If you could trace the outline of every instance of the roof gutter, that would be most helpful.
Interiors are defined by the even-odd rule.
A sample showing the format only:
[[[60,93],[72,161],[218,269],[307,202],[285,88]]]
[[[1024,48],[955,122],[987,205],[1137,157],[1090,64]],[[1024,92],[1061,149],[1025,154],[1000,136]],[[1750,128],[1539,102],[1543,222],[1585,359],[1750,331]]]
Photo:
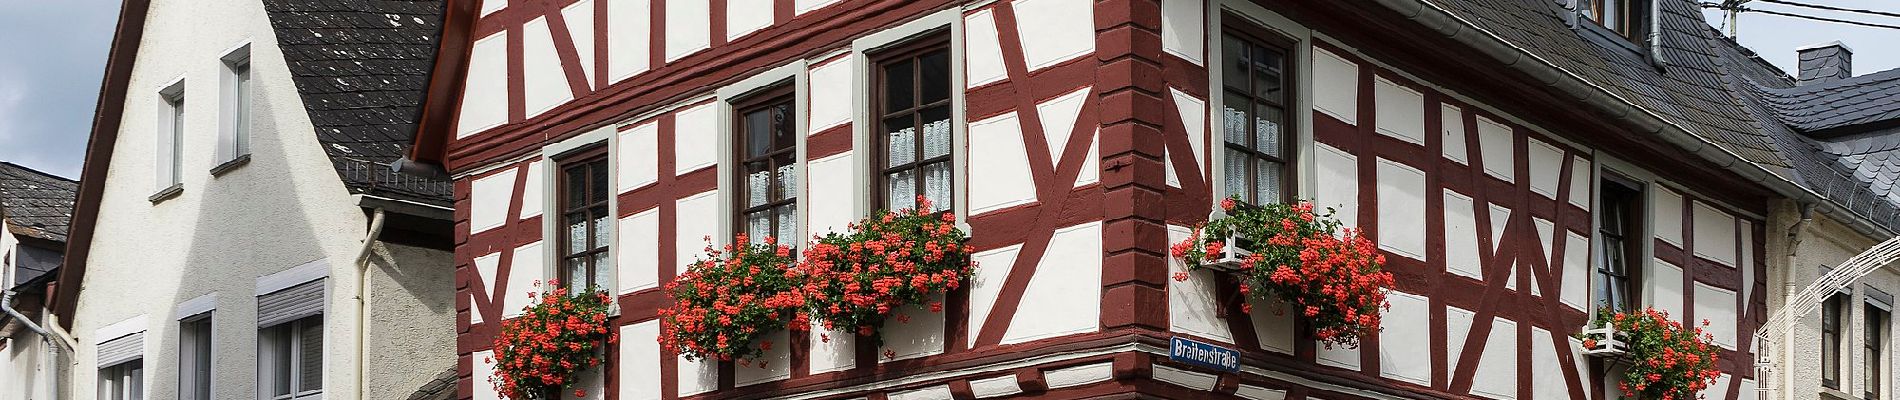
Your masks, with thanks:
[[[1651,110],[1642,107],[1501,37],[1427,0],[1374,0],[1372,1],[1451,39],[1471,47],[1555,90],[1575,97],[1605,116],[1625,122],[1643,133],[1655,134],[1667,142],[1716,166],[1804,205],[1816,206],[1816,210],[1836,220],[1842,221],[1863,235],[1881,238],[1896,236],[1893,231],[1847,209],[1814,191],[1775,173],[1695,134]]]

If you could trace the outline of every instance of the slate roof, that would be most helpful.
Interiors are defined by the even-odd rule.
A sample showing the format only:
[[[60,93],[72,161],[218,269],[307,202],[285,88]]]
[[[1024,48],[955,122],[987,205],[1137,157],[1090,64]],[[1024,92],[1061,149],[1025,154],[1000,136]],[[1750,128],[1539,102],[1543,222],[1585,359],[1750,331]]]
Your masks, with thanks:
[[[1900,68],[1837,80],[1809,84],[1803,86],[1767,89],[1766,98],[1788,124],[1804,132],[1823,134],[1872,125],[1878,126],[1900,119]]]
[[[263,0],[279,45],[319,139],[351,193],[374,195],[446,206],[450,205],[451,187],[447,180],[422,178],[393,172],[387,164],[402,157],[415,132],[441,29],[444,2],[440,0],[407,1],[395,0]]]
[[[8,162],[0,162],[0,210],[4,210],[8,229],[15,234],[62,243],[66,240],[78,187],[77,181],[46,173]]]

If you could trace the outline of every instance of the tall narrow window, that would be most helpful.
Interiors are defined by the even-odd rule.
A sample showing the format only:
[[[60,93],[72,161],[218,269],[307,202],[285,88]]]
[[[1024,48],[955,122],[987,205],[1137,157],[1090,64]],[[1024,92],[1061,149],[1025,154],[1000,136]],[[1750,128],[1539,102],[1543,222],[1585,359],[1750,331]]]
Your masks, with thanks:
[[[1648,0],[1585,0],[1578,6],[1585,19],[1604,27],[1626,38],[1633,39],[1641,38],[1647,33],[1646,29],[1648,20]]]
[[[179,398],[186,400],[212,400],[211,391],[212,345],[212,319],[208,313],[200,316],[187,318],[180,323],[179,380],[180,389]]]
[[[880,186],[884,194],[876,198],[881,208],[896,209],[915,207],[916,198],[921,195],[931,201],[933,211],[953,209],[953,145],[951,115],[950,55],[947,36],[940,35],[878,53],[874,71],[875,91],[873,96],[878,117],[878,149],[883,152],[878,158]]]
[[[1865,367],[1865,386],[1863,399],[1870,400],[1884,399],[1882,382],[1886,379],[1883,366],[1887,363],[1885,355],[1885,343],[1888,337],[1889,310],[1873,303],[1868,303],[1863,309],[1865,323],[1864,330],[1864,358],[1862,363]]]
[[[220,110],[221,116],[217,154],[218,165],[214,173],[233,166],[233,162],[247,154],[251,127],[253,95],[249,49],[248,45],[228,53],[222,59],[224,73],[221,79]]]
[[[1233,21],[1222,37],[1222,65],[1219,72],[1222,80],[1224,155],[1224,187],[1227,195],[1236,195],[1250,204],[1285,203],[1293,197],[1292,141],[1288,110],[1293,95],[1289,77],[1293,76],[1289,54],[1293,42],[1254,27],[1244,22]]]
[[[1599,251],[1592,287],[1596,298],[1596,307],[1614,312],[1632,311],[1637,306],[1636,295],[1639,285],[1631,260],[1642,260],[1642,244],[1641,214],[1638,204],[1642,203],[1641,193],[1635,185],[1616,178],[1606,178],[1600,182],[1600,205],[1597,212]]]
[[[1821,377],[1823,386],[1833,389],[1840,389],[1841,358],[1843,354],[1843,347],[1841,332],[1843,321],[1843,315],[1847,294],[1835,294],[1827,299],[1823,305],[1822,312],[1822,343],[1821,352],[1822,366]]]
[[[102,400],[144,400],[142,359],[135,359],[129,361],[105,367],[99,370],[98,398]]]
[[[768,237],[782,238],[784,244],[793,245],[800,242],[797,217],[798,172],[795,148],[796,132],[793,117],[795,113],[794,98],[788,86],[758,95],[736,107],[735,129],[740,173],[735,220],[738,225],[735,230],[746,234],[751,242],[759,243]]]
[[[576,288],[604,288],[611,283],[607,275],[613,264],[608,259],[614,221],[610,215],[608,202],[614,189],[610,187],[606,147],[602,146],[558,161],[561,166],[561,212],[564,228],[561,234],[563,259],[560,279],[563,284]]]
[[[159,91],[161,103],[157,136],[156,157],[154,166],[157,170],[157,190],[162,193],[181,184],[182,159],[182,143],[184,135],[186,116],[184,85],[182,80]]]
[[[268,398],[274,400],[311,399],[321,398],[323,370],[323,315],[315,315],[264,328],[261,337],[264,348],[260,360],[264,365],[265,388]]]

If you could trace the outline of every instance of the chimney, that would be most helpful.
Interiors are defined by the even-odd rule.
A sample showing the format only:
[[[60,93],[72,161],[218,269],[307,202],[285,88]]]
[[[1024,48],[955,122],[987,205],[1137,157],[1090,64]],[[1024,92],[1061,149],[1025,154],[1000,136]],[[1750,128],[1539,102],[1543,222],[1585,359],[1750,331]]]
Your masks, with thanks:
[[[1852,50],[1838,41],[1805,46],[1797,49],[1798,57],[1798,85],[1803,86],[1819,83],[1823,84],[1845,79],[1852,77]]]

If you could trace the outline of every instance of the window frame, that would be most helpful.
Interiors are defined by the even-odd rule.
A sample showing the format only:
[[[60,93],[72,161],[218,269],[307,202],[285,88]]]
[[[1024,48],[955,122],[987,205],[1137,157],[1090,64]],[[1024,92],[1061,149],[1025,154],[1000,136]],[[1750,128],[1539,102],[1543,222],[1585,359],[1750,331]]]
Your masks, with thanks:
[[[97,391],[101,400],[145,400],[145,394],[143,358],[134,358],[129,360],[99,368]]]
[[[243,43],[226,52],[220,59],[219,112],[218,145],[211,174],[218,176],[248,162],[250,134],[254,126],[255,78],[249,43]]]
[[[1845,293],[1835,293],[1824,300],[1821,309],[1820,333],[1822,341],[1821,346],[1821,383],[1824,388],[1836,390],[1840,390],[1842,381],[1842,359],[1844,346],[1841,331],[1844,323],[1843,312],[1847,311],[1846,306],[1847,301],[1851,294]],[[1830,338],[1834,342],[1831,350],[1827,344]]]
[[[746,216],[754,212],[767,211],[788,205],[794,207],[790,216],[774,215],[772,229],[774,238],[783,224],[789,223],[803,235],[801,194],[807,184],[804,174],[802,118],[796,80],[787,79],[764,85],[760,88],[726,101],[729,108],[728,129],[727,137],[731,144],[727,148],[732,161],[728,178],[732,180],[732,192],[726,215],[730,220],[731,237],[748,233],[749,228]],[[766,203],[755,207],[747,204],[750,191],[747,180],[746,165],[753,162],[764,161],[773,172],[782,167],[773,158],[790,156],[797,187],[782,191],[788,195],[775,200],[768,197]],[[777,137],[768,138],[768,151],[761,156],[748,157],[747,141],[749,133],[745,123],[745,116],[754,111],[766,111],[779,104],[787,104],[791,107],[784,122],[793,131],[789,143],[777,143]],[[804,242],[804,238],[780,239],[778,243],[796,248]],[[767,186],[768,193],[780,184],[780,180],[774,178]],[[748,241],[757,240],[748,234]]]
[[[324,314],[317,314],[259,328],[259,350],[258,357],[259,373],[257,381],[259,388],[258,393],[259,399],[272,400],[294,400],[321,399],[323,392],[322,382],[318,381],[316,389],[306,390],[299,390],[305,384],[302,380],[304,371],[297,369],[304,365],[304,329],[310,324],[316,324],[319,331],[326,329],[326,319]],[[277,382],[275,367],[279,358],[289,356],[287,376],[290,394],[276,394],[274,386]],[[322,379],[324,350],[320,348],[314,354],[319,355],[317,376]],[[288,354],[278,354],[276,345],[287,341]]]
[[[868,147],[870,167],[870,204],[872,209],[890,209],[890,175],[904,171],[916,171],[914,195],[924,195],[928,184],[921,172],[926,165],[947,163],[951,170],[949,203],[941,205],[941,211],[954,213],[958,206],[959,170],[958,137],[961,131],[957,117],[959,85],[956,80],[959,72],[950,26],[942,26],[927,30],[909,39],[866,51],[867,98],[870,110],[867,133],[871,143]],[[944,83],[948,85],[945,99],[928,104],[913,104],[909,108],[899,111],[887,110],[889,93],[884,66],[888,63],[921,60],[921,57],[939,51],[945,52],[949,75]],[[894,167],[889,165],[889,151],[890,139],[885,124],[885,120],[898,115],[910,115],[918,135],[914,152],[916,159],[902,166]],[[923,110],[935,107],[946,107],[949,112],[951,150],[944,155],[921,160],[925,149]],[[913,103],[922,96],[923,85],[920,68],[913,67],[912,85]]]
[[[182,76],[166,84],[156,91],[159,102],[155,111],[156,115],[154,157],[154,194],[147,199],[154,204],[173,197],[182,191],[183,171],[183,143],[189,115],[185,80]]]
[[[1641,41],[1648,33],[1651,8],[1651,0],[1584,0],[1578,7],[1578,17],[1588,23],[1603,29],[1615,36],[1632,41]],[[1615,21],[1604,22],[1605,17],[1610,16],[1608,3],[1615,3]]]
[[[1864,357],[1861,363],[1865,366],[1865,384],[1863,388],[1864,399],[1869,400],[1884,399],[1886,386],[1881,384],[1885,379],[1889,348],[1886,342],[1890,340],[1891,311],[1887,306],[1871,300],[1863,303],[1863,337],[1861,349]]]
[[[1618,312],[1632,311],[1646,304],[1646,283],[1644,279],[1645,251],[1649,244],[1645,239],[1650,239],[1647,204],[1650,191],[1641,181],[1608,171],[1598,174],[1595,203],[1591,213],[1593,226],[1592,235],[1594,246],[1590,273],[1589,302],[1590,312],[1594,314],[1605,307],[1603,298],[1599,297],[1600,287],[1607,279],[1618,278],[1615,271],[1608,271],[1610,250],[1607,228],[1602,214],[1611,209],[1612,205],[1607,197],[1613,189],[1626,192],[1615,202],[1624,206],[1623,229],[1618,233],[1623,261],[1621,276],[1624,285],[1621,289],[1624,308],[1612,310]]]
[[[554,233],[559,239],[555,248],[554,276],[568,287],[575,287],[567,263],[570,258],[583,257],[590,273],[588,277],[601,277],[606,282],[590,282],[595,289],[612,292],[614,283],[611,270],[617,267],[612,248],[616,239],[618,220],[613,206],[619,194],[613,179],[614,164],[607,144],[603,143],[551,158],[556,168],[549,168],[553,174],[555,197],[551,205],[552,212],[543,214],[556,216]],[[587,249],[577,253],[568,252],[572,239],[567,223],[568,215],[577,211],[568,208],[569,193],[568,170],[575,168],[592,168],[594,163],[600,163],[601,173],[608,175],[606,186],[597,189],[605,193],[605,199],[597,203],[591,202],[581,206],[579,212],[590,221],[602,217],[608,218],[606,243],[592,243]],[[587,240],[591,242],[600,235],[590,222],[587,226]],[[597,207],[604,208],[604,215],[594,215],[591,210]],[[595,258],[602,254],[606,255],[605,264],[597,262]],[[595,194],[592,190],[586,190],[587,195]]]
[[[1303,66],[1310,58],[1303,40],[1289,36],[1233,13],[1221,13],[1222,25],[1210,35],[1208,53],[1222,64],[1208,63],[1210,78],[1209,111],[1213,116],[1207,133],[1210,141],[1217,141],[1218,145],[1207,150],[1220,157],[1205,167],[1215,171],[1209,185],[1216,193],[1215,202],[1236,195],[1226,187],[1225,177],[1228,149],[1248,153],[1249,190],[1242,198],[1249,198],[1258,192],[1258,177],[1253,176],[1261,159],[1281,164],[1279,201],[1285,203],[1301,197],[1306,186],[1302,181],[1306,169],[1300,149],[1308,145],[1310,136],[1305,131],[1307,125],[1301,111],[1311,101],[1303,97],[1306,93],[1302,88],[1308,79]],[[1280,150],[1283,156],[1276,157],[1249,146],[1239,146],[1226,140],[1226,95],[1231,91],[1222,66],[1227,62],[1223,50],[1226,37],[1234,36],[1251,45],[1279,51],[1282,57],[1282,99],[1271,105],[1282,109]],[[1250,116],[1262,101],[1252,87],[1253,69],[1249,67],[1246,93]],[[1258,143],[1258,133],[1251,122],[1248,127],[1250,141]]]
[[[178,398],[183,400],[212,399],[214,381],[212,365],[215,365],[215,322],[211,311],[178,319],[180,336],[178,358],[179,384]],[[203,358],[187,356],[202,354]]]

